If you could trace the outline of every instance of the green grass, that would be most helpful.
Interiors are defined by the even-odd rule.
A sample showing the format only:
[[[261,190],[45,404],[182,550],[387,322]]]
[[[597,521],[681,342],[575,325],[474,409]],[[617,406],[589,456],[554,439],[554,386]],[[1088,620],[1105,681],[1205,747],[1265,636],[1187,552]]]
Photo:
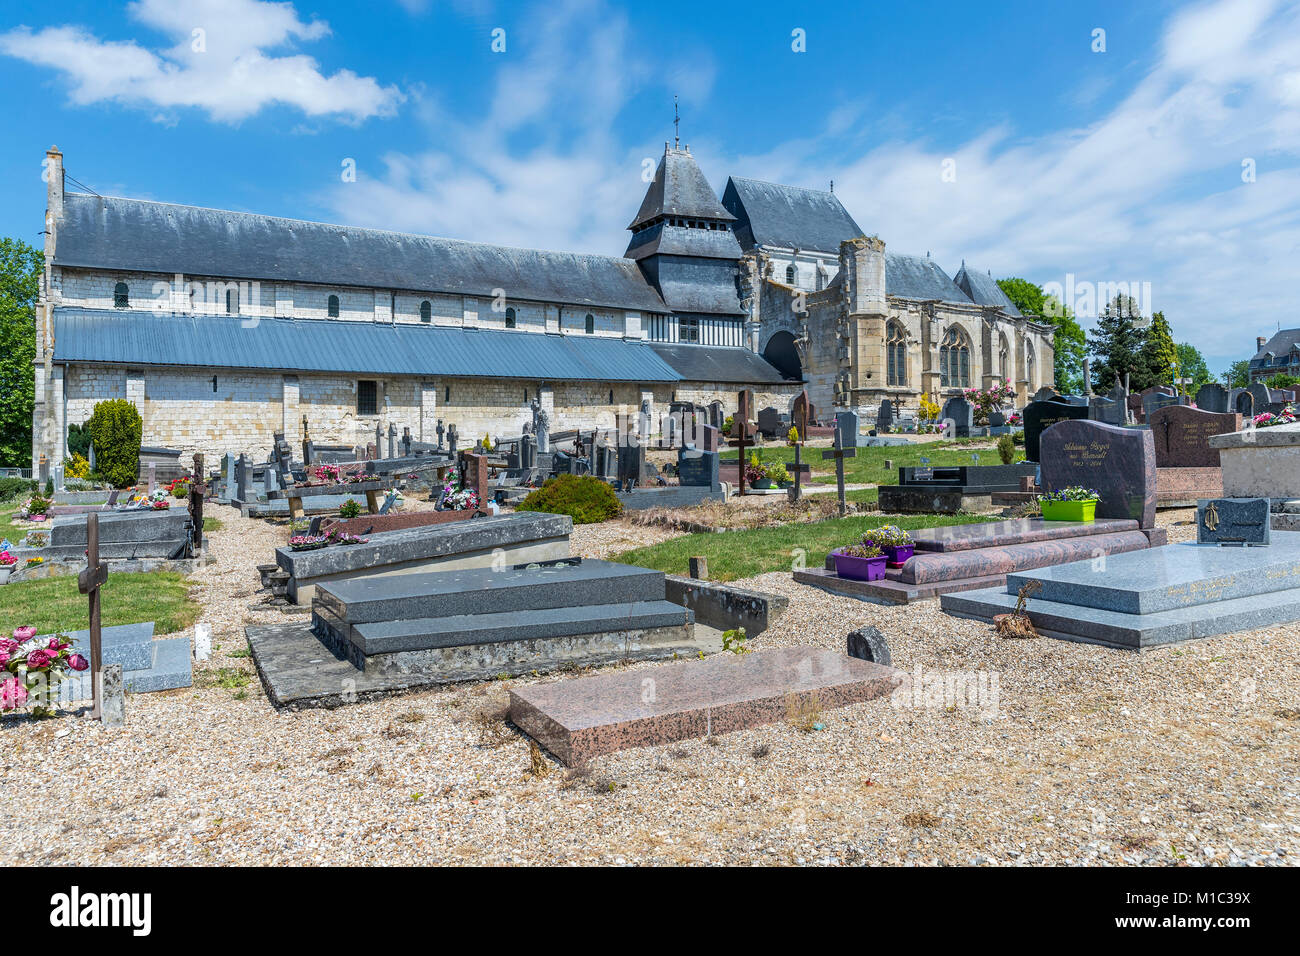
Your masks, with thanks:
[[[154,621],[156,634],[170,633],[189,626],[199,617],[201,606],[188,597],[189,585],[184,576],[174,572],[159,571],[146,573],[111,573],[102,590],[102,624],[106,626]],[[0,632],[7,633],[20,626],[35,626],[40,633],[88,628],[88,598],[79,592],[76,574],[50,578],[12,583],[0,587]]]
[[[773,571],[790,571],[798,559],[809,567],[821,567],[830,549],[857,541],[863,531],[889,523],[908,530],[930,527],[997,520],[1001,518],[975,515],[934,515],[888,516],[869,514],[804,524],[717,533],[691,534],[612,556],[611,560],[674,574],[686,574],[690,557],[700,555],[707,557],[711,579],[729,581]]]
[[[969,446],[980,443],[987,443],[990,439],[964,439],[884,447],[859,447],[855,457],[845,459],[845,481],[851,484],[893,484],[898,482],[898,468],[902,466],[919,466],[921,457],[929,457],[931,465],[939,466],[975,464],[971,456],[979,454],[979,465],[1001,465],[996,448]],[[835,484],[835,460],[822,460],[823,447],[808,447],[802,451],[803,460],[813,469],[813,483]],[[775,445],[756,450],[764,462],[780,461],[787,464],[793,462],[793,448]],[[736,459],[737,449],[722,452],[722,460]],[[1017,461],[1023,460],[1024,448],[1017,448]],[[893,461],[894,470],[885,470],[885,460]]]
[[[204,516],[203,529],[204,533],[219,531],[222,527],[222,522],[220,519]]]

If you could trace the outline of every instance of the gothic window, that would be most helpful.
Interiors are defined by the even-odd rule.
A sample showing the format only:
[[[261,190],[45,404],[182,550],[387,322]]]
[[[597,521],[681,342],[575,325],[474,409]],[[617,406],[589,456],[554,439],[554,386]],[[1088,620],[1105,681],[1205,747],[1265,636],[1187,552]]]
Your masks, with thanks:
[[[230,315],[235,315],[239,313],[239,297],[238,290],[232,288],[226,290],[225,303],[226,313]]]
[[[328,317],[333,318],[338,318],[340,313],[340,308],[339,297],[336,295],[329,295],[327,302],[327,307]]]
[[[357,414],[362,415],[377,415],[377,382],[373,380],[359,380],[357,388]]]
[[[114,288],[114,308],[122,309],[129,308],[129,290],[128,285],[124,282],[117,282]]]
[[[595,330],[595,320],[593,314],[589,313],[585,315],[585,334],[593,334]]]
[[[516,328],[516,324],[517,320],[516,315],[516,310],[513,308],[507,308],[505,315],[505,327],[509,329]]]
[[[793,286],[796,282],[796,276],[797,274],[794,265],[789,265],[786,270],[786,283]]]
[[[887,326],[886,345],[887,373],[887,385],[892,386],[903,386],[907,384],[906,356],[906,334],[901,324],[895,321],[890,321]]]
[[[954,325],[949,328],[941,343],[939,353],[941,387],[955,387],[966,388],[970,386],[970,350],[969,339],[959,327]]]
[[[1009,366],[1009,348],[1006,336],[1000,334],[999,339],[998,362],[997,366],[999,374],[1004,378],[1010,380],[1012,371]]]
[[[422,323],[431,323],[431,303],[427,299],[421,302],[419,309],[420,319]]]

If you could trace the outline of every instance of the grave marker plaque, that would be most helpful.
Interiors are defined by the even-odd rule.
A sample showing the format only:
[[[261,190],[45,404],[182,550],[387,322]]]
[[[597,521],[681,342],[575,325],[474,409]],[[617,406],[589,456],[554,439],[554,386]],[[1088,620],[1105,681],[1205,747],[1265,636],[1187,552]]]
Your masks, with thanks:
[[[1041,482],[1046,491],[1053,491],[1072,486],[1080,486],[1096,490],[1101,496],[1096,509],[1097,518],[1129,518],[1138,520],[1141,528],[1154,528],[1156,500],[1155,440],[1151,430],[1122,428],[1086,420],[1067,420],[1056,423],[1042,435]]]
[[[1269,544],[1271,527],[1270,502],[1269,498],[1219,498],[1202,502],[1198,505],[1197,518],[1197,544],[1240,545],[1254,545],[1265,546]]]
[[[1155,441],[1156,467],[1220,467],[1219,449],[1209,447],[1210,436],[1241,430],[1240,416],[1234,413],[1216,413],[1179,405],[1157,409],[1151,414],[1149,422]]]

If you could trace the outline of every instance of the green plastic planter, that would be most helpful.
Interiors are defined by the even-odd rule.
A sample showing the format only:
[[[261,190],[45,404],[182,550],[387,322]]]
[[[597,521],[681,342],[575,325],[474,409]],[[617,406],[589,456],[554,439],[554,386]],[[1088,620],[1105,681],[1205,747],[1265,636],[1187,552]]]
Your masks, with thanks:
[[[1041,501],[1040,506],[1044,520],[1055,521],[1090,522],[1094,521],[1097,501],[1093,500],[1086,501]]]

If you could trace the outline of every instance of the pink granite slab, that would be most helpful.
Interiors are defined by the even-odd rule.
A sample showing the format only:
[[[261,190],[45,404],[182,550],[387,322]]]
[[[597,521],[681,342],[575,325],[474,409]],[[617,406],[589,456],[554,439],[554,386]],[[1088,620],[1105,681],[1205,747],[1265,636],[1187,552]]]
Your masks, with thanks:
[[[1153,434],[1157,468],[1218,468],[1220,464],[1219,450],[1209,446],[1209,438],[1216,435],[1236,432],[1241,429],[1241,415],[1237,413],[1217,413],[1181,405],[1171,405],[1152,411],[1149,422]]]
[[[1223,497],[1222,470],[1218,467],[1161,467],[1156,470],[1157,494],[1157,503],[1159,507],[1195,506],[1198,500]]]
[[[889,695],[905,678],[900,671],[817,647],[770,648],[741,655],[723,653],[701,660],[680,661],[655,667],[518,687],[510,691],[510,719],[566,765],[573,766],[614,751],[730,732],[786,719],[791,701],[807,701],[813,694],[821,711]]]
[[[908,560],[897,574],[897,579],[908,584],[921,584],[990,576],[1090,559],[1103,554],[1114,554],[1148,548],[1148,538],[1138,529],[1126,531],[955,552],[918,554]]]
[[[1138,529],[1138,522],[1132,519],[1099,519],[1092,522],[1072,522],[1046,521],[1041,518],[1024,518],[999,521],[935,527],[911,532],[917,552],[952,552],[1029,543],[1090,535],[1106,534]]]

